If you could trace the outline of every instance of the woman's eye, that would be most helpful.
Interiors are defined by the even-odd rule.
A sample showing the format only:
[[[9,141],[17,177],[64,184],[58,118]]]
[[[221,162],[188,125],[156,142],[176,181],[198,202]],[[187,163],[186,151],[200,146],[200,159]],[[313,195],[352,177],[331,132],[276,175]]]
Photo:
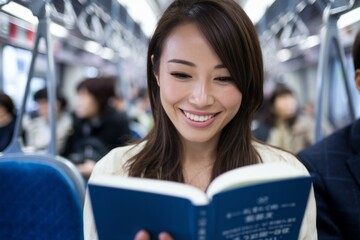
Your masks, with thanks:
[[[223,82],[229,82],[233,81],[232,77],[228,76],[229,77],[219,77],[215,78],[215,80]]]
[[[190,78],[190,76],[184,73],[181,73],[175,72],[170,74],[176,78],[182,79],[189,78]]]

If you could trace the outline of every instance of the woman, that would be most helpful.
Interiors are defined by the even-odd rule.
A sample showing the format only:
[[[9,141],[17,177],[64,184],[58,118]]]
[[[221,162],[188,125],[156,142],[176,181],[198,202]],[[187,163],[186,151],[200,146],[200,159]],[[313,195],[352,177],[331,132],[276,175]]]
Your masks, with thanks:
[[[154,127],[147,136],[136,145],[113,150],[96,165],[92,177],[99,174],[109,174],[161,179],[186,183],[197,187],[205,191],[212,179],[228,170],[247,165],[277,161],[284,161],[306,172],[306,170],[296,158],[290,154],[253,141],[250,128],[253,115],[262,102],[263,90],[263,70],[262,55],[256,31],[251,21],[240,7],[232,0],[183,0],[173,2],[165,12],[159,21],[153,36],[150,40],[147,59],[147,71],[149,95],[154,121]],[[316,239],[314,198],[312,193],[305,219],[301,231],[301,239]],[[91,208],[87,199],[84,208],[84,230],[86,239],[96,239],[95,227],[92,218]],[[134,237],[138,240],[150,238],[145,231],[141,231]],[[168,233],[161,233],[158,239],[172,239]]]
[[[2,92],[0,92],[0,152],[2,152],[9,144],[12,138],[12,136],[14,132],[16,120],[16,110],[13,102],[10,96]]]
[[[95,78],[87,78],[80,82],[77,87],[76,97],[77,97],[74,120],[72,130],[66,142],[64,149],[61,155],[71,160],[76,166],[85,179],[88,179],[96,162],[108,152],[112,148],[125,145],[131,137],[127,116],[123,113],[118,112],[110,106],[110,101],[115,95],[115,79],[111,77],[99,77]]]
[[[269,99],[269,103],[268,115],[265,120],[266,125],[268,126],[269,132],[266,142],[269,144],[282,148],[295,154],[304,148],[312,144],[314,137],[314,119],[300,113],[300,110],[298,105],[298,101],[293,91],[284,84],[278,84],[275,88]]]

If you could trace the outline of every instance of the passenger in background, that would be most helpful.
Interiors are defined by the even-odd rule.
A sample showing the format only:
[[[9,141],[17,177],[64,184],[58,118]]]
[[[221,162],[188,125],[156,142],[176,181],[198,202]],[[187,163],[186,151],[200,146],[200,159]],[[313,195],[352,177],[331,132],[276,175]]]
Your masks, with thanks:
[[[143,137],[150,131],[153,126],[153,120],[150,107],[150,103],[148,95],[147,88],[142,88],[138,90],[137,96],[129,107],[128,113],[131,121],[131,128],[138,137],[138,138],[142,138]]]
[[[13,102],[10,96],[2,92],[0,92],[0,152],[2,152],[9,144],[11,140],[12,136],[14,132],[16,120],[16,110]]]
[[[315,123],[316,119],[315,109],[314,102],[312,101],[308,101],[310,102],[305,103],[302,108],[301,113],[313,120]],[[327,136],[333,132],[336,127],[328,120],[330,119],[324,118],[326,119],[322,119],[322,127],[324,136]]]
[[[252,121],[251,127],[253,136],[258,140],[263,141],[261,142],[266,142],[267,139],[269,134],[269,130],[270,128],[265,123],[265,121],[269,114],[268,113],[268,102],[266,98],[265,97],[262,103],[262,104],[255,114],[255,115]]]
[[[121,95],[118,95],[113,98],[112,98],[110,103],[112,107],[114,107],[117,111],[125,113],[128,116],[129,120],[129,127],[131,132],[134,139],[134,140],[143,138],[149,131],[149,128],[147,127],[148,123],[147,121],[144,124],[144,119],[145,121],[147,116],[148,117],[152,118],[152,115],[148,116],[148,113],[144,113],[142,109],[140,108],[139,107],[135,98],[130,101],[126,101]]]
[[[317,205],[317,226],[319,239],[337,239],[356,240],[360,239],[360,138],[360,118],[353,123],[335,132],[314,145],[300,152],[298,156],[313,175],[314,179],[314,187]],[[355,70],[355,86],[360,93],[360,32],[358,32],[353,47],[353,59]]]
[[[127,105],[126,101],[122,95],[117,94],[117,95],[110,99],[110,103],[111,107],[115,109],[117,111],[122,112],[126,112],[127,106]]]
[[[119,112],[110,106],[110,101],[115,95],[115,78],[111,77],[99,77],[95,78],[85,78],[77,87],[75,112],[74,119],[74,123],[72,127],[72,131],[67,140],[64,151],[60,154],[75,163],[78,169],[86,180],[89,177],[96,162],[110,150],[115,147],[121,146],[131,140],[131,133],[129,127],[129,122],[127,116],[124,112]]]
[[[25,145],[28,151],[38,151],[45,150],[48,146],[50,142],[51,136],[49,125],[49,104],[47,91],[46,87],[35,92],[34,99],[38,106],[38,109],[35,116],[25,116],[23,120],[23,126],[25,133]],[[57,151],[61,152],[64,146],[65,142],[70,130],[71,130],[72,120],[70,113],[66,111],[66,106],[67,104],[65,98],[59,93],[57,93],[56,98],[56,131]]]
[[[284,84],[278,84],[274,89],[265,106],[267,107],[261,125],[254,133],[255,137],[261,132],[261,136],[262,140],[269,144],[286,150],[293,153],[297,153],[304,148],[311,145],[314,139],[314,120],[306,115],[301,114],[297,98],[292,90]]]

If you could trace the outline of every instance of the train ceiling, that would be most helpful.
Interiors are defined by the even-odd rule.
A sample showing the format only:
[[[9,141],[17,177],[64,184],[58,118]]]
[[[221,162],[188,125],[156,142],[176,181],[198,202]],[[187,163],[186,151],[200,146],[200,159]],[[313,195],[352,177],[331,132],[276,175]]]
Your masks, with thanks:
[[[146,51],[146,47],[149,36],[144,32],[141,24],[133,19],[128,12],[128,9],[122,4],[123,0],[10,0],[0,0],[0,6],[10,2],[14,2],[29,8],[37,14],[36,6],[46,3],[50,3],[51,9],[51,17],[52,21],[65,28],[70,32],[69,37],[62,39],[64,46],[71,47],[81,48],[84,42],[90,40],[102,46],[113,50],[117,54],[131,51],[134,56],[143,55]],[[257,0],[257,7],[245,8],[250,5],[248,0],[236,0],[249,13],[254,10],[258,10],[258,5],[265,5],[265,2],[273,2],[266,10],[265,14],[254,23],[259,33],[260,39],[263,42],[264,52],[278,51],[284,49],[291,49],[295,54],[300,52],[299,43],[303,40],[310,37],[319,35],[320,30],[323,25],[323,13],[325,8],[330,5],[335,9],[340,8],[349,4],[349,2],[354,2],[352,9],[360,7],[360,0],[278,0],[274,1],[268,0]],[[160,16],[163,11],[173,0],[141,0],[149,6],[156,16]],[[79,39],[85,41],[77,44]]]

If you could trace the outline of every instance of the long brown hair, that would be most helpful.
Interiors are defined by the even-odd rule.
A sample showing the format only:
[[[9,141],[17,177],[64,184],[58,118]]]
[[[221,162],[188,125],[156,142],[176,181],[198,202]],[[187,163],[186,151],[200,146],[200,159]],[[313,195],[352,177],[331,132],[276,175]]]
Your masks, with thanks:
[[[154,73],[159,70],[159,64],[164,44],[170,32],[176,27],[184,23],[195,23],[208,41],[230,73],[242,95],[242,103],[238,112],[222,131],[217,148],[217,154],[212,173],[212,179],[224,172],[241,166],[258,163],[261,159],[252,145],[251,122],[254,114],[261,104],[263,99],[263,68],[262,55],[256,30],[251,21],[241,7],[232,0],[177,0],[172,3],[163,14],[149,43],[147,59],[147,70],[148,88],[154,121],[154,127],[142,141],[144,146],[140,152],[128,160],[129,176],[140,176],[148,178],[155,178],[183,182],[181,163],[183,155],[180,139],[174,126],[166,114],[161,103],[159,90]]]
[[[352,52],[354,66],[355,70],[356,70],[360,69],[360,31],[358,31],[355,38],[353,45]]]

